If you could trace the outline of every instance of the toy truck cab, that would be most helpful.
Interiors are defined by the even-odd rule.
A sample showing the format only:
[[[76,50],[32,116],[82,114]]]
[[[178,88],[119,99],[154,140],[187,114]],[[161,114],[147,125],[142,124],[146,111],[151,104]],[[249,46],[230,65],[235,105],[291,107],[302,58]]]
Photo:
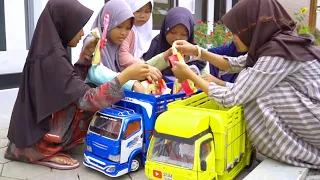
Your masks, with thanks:
[[[147,177],[154,180],[163,179],[197,179],[206,180],[210,179],[231,180],[235,178],[242,170],[246,166],[250,164],[251,152],[250,142],[246,140],[245,123],[243,115],[243,109],[240,105],[229,108],[225,108],[219,105],[208,97],[205,93],[200,93],[189,98],[174,102],[168,105],[169,109],[158,117],[156,122],[154,135],[151,140],[147,155],[147,159],[145,167],[145,172]]]
[[[156,180],[161,179],[169,180],[174,179],[181,179],[188,180],[194,179],[205,180],[218,178],[215,169],[215,155],[213,139],[213,135],[210,129],[209,124],[210,121],[209,116],[198,114],[191,114],[185,115],[185,111],[181,113],[177,111],[169,111],[160,115],[156,122],[154,134],[149,147],[145,169],[145,172],[148,178]],[[182,121],[173,121],[177,118],[183,118],[183,123],[178,123]]]
[[[84,165],[92,168],[112,177],[117,177],[132,171],[137,171],[141,166],[141,157],[143,140],[142,137],[143,131],[141,115],[136,113],[132,110],[117,106],[113,106],[102,111],[97,112],[93,118],[90,124],[86,138],[87,149],[84,154]]]

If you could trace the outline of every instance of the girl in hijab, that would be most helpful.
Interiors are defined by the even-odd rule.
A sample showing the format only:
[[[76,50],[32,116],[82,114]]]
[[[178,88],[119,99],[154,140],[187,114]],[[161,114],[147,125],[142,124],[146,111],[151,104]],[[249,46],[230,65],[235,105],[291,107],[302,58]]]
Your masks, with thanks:
[[[121,66],[127,67],[129,63],[129,65],[136,62],[140,62],[140,60],[150,47],[152,38],[152,31],[153,21],[152,16],[153,4],[153,0],[138,0],[140,1],[132,0],[126,0],[133,12],[135,19],[133,27],[128,36],[124,42],[121,47],[120,54],[120,58]]]
[[[161,27],[160,34],[158,35],[152,40],[150,48],[144,56],[144,59],[150,59],[155,56],[159,54],[164,52],[165,59],[167,59],[166,57],[170,56],[171,51],[171,47],[174,41],[179,40],[185,40],[190,43],[194,44],[194,21],[193,16],[189,10],[183,7],[176,7],[169,10],[163,22]],[[163,76],[173,76],[170,66],[169,61],[164,61],[163,68],[162,72]],[[189,65],[193,65],[197,66],[200,71],[206,66],[206,62],[202,61],[191,61],[186,63]]]
[[[209,64],[210,74],[207,74],[203,76],[203,79],[209,82],[213,82],[219,85],[226,86],[232,86],[238,75],[238,73],[223,74],[221,75],[218,68],[211,64]],[[217,47],[212,48],[208,49],[209,52],[221,55],[233,57],[239,57],[240,55],[244,55],[247,53],[239,53],[233,41],[231,43]]]
[[[128,36],[121,46],[119,57],[121,68],[125,68],[135,63],[145,63],[143,59],[143,55],[147,52],[151,44],[152,36],[152,27],[153,25],[152,18],[153,0],[126,0],[133,12],[135,19],[133,27]],[[161,78],[161,72],[157,69],[161,69],[162,64],[166,63],[163,56],[159,56],[148,61],[147,60],[147,64],[150,64],[149,68],[152,76],[151,79],[157,80]],[[150,66],[152,65],[156,67]]]
[[[116,77],[110,82],[102,85],[96,88],[91,88],[83,82],[75,72],[68,55],[66,51],[67,46],[75,47],[83,35],[83,27],[92,15],[92,11],[85,7],[76,0],[49,0],[38,21],[23,71],[22,81],[19,88],[19,92],[13,110],[8,133],[9,143],[5,153],[5,158],[12,160],[34,163],[58,169],[73,169],[79,167],[79,162],[73,159],[67,154],[63,152],[83,142],[90,121],[95,111],[108,107],[124,97],[123,89],[120,87],[130,79],[144,79],[148,74],[148,68],[144,65],[137,65],[137,67],[127,69]],[[95,43],[89,42],[85,48],[87,55],[90,55],[87,47],[95,46]]]
[[[177,78],[182,80],[186,78],[195,82],[212,99],[226,107],[231,107],[237,105],[243,105],[244,113],[247,123],[247,136],[259,152],[273,159],[297,166],[316,169],[320,169],[320,90],[320,49],[314,46],[311,38],[302,37],[297,34],[295,23],[277,0],[240,0],[222,19],[223,23],[233,32],[235,46],[242,52],[248,52],[247,55],[236,58],[221,56],[202,50],[200,56],[221,69],[230,72],[241,72],[233,86],[228,88],[207,82],[195,75],[188,67],[181,63],[175,63],[173,70]],[[181,53],[199,56],[197,47],[185,41],[178,41],[178,49]]]
[[[92,83],[98,86],[110,81],[126,68],[121,68],[119,61],[119,56],[120,46],[124,41],[130,32],[134,22],[134,17],[131,9],[127,3],[123,0],[111,0],[105,4],[103,8],[101,9],[92,26],[92,30],[97,27],[101,35],[104,25],[104,17],[107,11],[109,14],[109,19],[110,17],[107,33],[107,42],[105,46],[101,51],[101,65],[97,66],[92,66],[84,61],[81,60],[76,63],[76,67],[81,67],[83,68],[79,68],[86,82]],[[132,90],[143,93],[146,91],[139,81],[130,80],[122,87],[126,90]],[[90,42],[94,35],[90,34],[84,39],[84,44]],[[145,66],[149,68],[148,64],[143,66]],[[87,67],[87,70],[84,68],[83,67]],[[137,66],[136,64],[131,66]]]

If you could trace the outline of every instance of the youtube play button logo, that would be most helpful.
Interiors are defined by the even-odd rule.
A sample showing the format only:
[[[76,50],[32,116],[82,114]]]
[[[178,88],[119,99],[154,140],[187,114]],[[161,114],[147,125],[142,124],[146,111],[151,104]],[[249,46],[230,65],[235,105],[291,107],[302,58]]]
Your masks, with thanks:
[[[162,172],[157,170],[153,170],[153,176],[157,178],[162,179]]]

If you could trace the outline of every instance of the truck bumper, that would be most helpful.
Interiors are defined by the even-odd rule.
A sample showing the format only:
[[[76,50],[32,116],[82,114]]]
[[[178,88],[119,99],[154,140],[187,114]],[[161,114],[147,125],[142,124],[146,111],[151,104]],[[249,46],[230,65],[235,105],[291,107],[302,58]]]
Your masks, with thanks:
[[[118,177],[128,173],[129,168],[128,163],[121,164],[119,163],[113,162],[103,158],[97,156],[87,151],[85,151],[84,154],[84,160],[83,164],[86,166],[96,170],[108,176],[113,177]]]

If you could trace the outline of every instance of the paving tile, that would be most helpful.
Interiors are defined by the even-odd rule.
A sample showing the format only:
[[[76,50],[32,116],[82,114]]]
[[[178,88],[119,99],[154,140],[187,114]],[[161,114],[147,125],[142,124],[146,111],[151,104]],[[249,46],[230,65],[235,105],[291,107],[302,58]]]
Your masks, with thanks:
[[[27,179],[30,180],[79,180],[79,179],[76,173],[75,173],[71,171],[66,170],[64,171],[54,171],[50,172],[34,177]]]
[[[316,170],[317,169],[310,169],[307,175],[309,176],[314,175],[320,175],[320,169]]]
[[[47,167],[34,164],[22,163],[24,162],[11,161],[13,162],[11,162],[4,164],[3,170],[2,172],[2,176],[14,178],[23,179],[40,176],[51,171],[51,169]]]
[[[4,158],[4,154],[6,150],[6,148],[1,148],[0,151],[0,164],[3,164],[12,161]]]
[[[320,180],[320,175],[311,175],[313,176],[309,176],[305,179],[308,180]]]
[[[7,128],[5,129],[1,129],[0,132],[0,139],[7,139],[8,128],[7,130]]]
[[[0,175],[1,177],[3,166],[3,164],[0,164]]]
[[[7,140],[9,139],[0,139],[0,148],[4,148],[7,147],[9,141]]]
[[[148,179],[145,175],[145,173],[144,168],[140,169],[139,171],[132,173],[129,174],[129,175],[132,179],[133,180],[148,180]]]
[[[131,179],[128,174],[117,178],[112,178],[105,175],[104,174],[90,168],[84,166],[83,163],[83,155],[70,155],[74,158],[77,159],[80,163],[80,167],[74,170],[66,171],[59,170],[53,169],[52,172],[58,172],[61,174],[66,174],[63,176],[67,176],[71,178],[77,177],[77,180],[90,180],[90,179],[97,180],[111,180],[115,179],[120,180],[131,180]],[[44,180],[52,180],[47,178]],[[38,180],[40,179],[35,179]],[[56,179],[51,179],[54,180]],[[79,175],[79,179],[78,178]]]
[[[81,144],[77,146],[72,149],[71,148],[71,152],[72,154],[83,155],[84,152],[86,148],[86,146],[84,142],[83,144]]]
[[[0,127],[1,131],[3,129],[8,129],[9,125],[10,119],[9,115],[6,115],[0,114],[0,120],[1,124],[0,122]]]
[[[245,171],[243,171],[239,173],[237,177],[236,175],[236,178],[233,180],[242,180],[251,172]]]
[[[0,177],[0,180],[23,180],[21,179],[12,178],[4,177]]]

